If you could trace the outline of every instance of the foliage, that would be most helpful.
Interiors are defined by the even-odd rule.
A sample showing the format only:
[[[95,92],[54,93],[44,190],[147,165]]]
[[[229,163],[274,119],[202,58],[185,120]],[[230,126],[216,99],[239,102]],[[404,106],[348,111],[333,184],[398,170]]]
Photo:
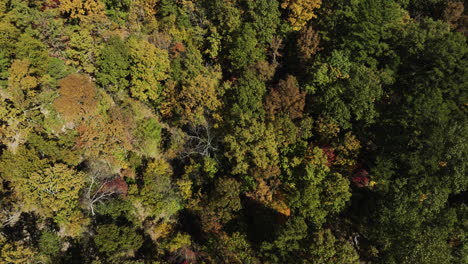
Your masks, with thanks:
[[[125,264],[160,263],[337,263],[436,264],[467,263],[467,156],[467,26],[466,3],[457,0],[76,0],[0,0],[0,263],[121,263]]]
[[[96,62],[98,69],[96,75],[98,84],[108,89],[109,91],[116,92],[124,90],[128,87],[129,83],[128,79],[130,66],[128,50],[123,41],[118,36],[112,36],[103,48],[97,61]]]
[[[72,74],[59,81],[59,97],[54,102],[54,107],[62,116],[65,120],[71,122],[80,121],[85,117],[91,115],[96,107],[96,89],[94,84],[87,75]]]
[[[322,1],[320,0],[306,1],[308,0],[284,0],[280,7],[289,9],[290,14],[288,20],[291,24],[293,30],[299,30],[310,20],[316,17],[314,13],[314,9],[316,9],[320,7]]]
[[[167,51],[157,48],[146,40],[133,37],[127,40],[127,42],[130,61],[130,92],[132,96],[140,100],[145,101],[151,100],[159,103],[162,90],[162,85],[160,82],[168,78],[169,64],[169,60]]]
[[[103,254],[109,257],[114,263],[118,263],[119,258],[125,257],[127,255],[141,247],[143,243],[143,237],[130,227],[122,226],[117,226],[113,224],[99,225],[96,230],[96,235],[94,239],[99,251]],[[123,236],[126,239],[122,239]]]
[[[35,253],[32,248],[29,247],[24,245],[20,242],[16,242],[12,243],[8,243],[3,245],[1,251],[0,260],[2,260],[2,262],[15,264],[26,263],[33,263],[34,259]]]

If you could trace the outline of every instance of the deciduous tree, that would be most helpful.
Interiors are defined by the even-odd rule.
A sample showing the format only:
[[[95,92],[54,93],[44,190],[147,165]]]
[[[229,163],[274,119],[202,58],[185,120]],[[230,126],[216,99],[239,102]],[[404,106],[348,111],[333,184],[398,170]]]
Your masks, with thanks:
[[[59,97],[54,102],[54,107],[66,121],[71,122],[80,121],[93,113],[97,106],[96,93],[96,89],[94,84],[88,75],[78,74],[72,74],[59,81]]]

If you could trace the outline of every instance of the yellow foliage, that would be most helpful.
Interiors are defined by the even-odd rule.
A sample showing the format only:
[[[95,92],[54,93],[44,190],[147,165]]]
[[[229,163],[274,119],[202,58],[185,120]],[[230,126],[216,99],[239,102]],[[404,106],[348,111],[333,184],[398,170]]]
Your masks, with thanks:
[[[61,0],[59,8],[60,12],[64,14],[68,14],[72,19],[77,18],[81,20],[87,16],[103,16],[105,8],[103,3],[99,0]]]
[[[157,241],[158,239],[167,237],[172,231],[174,226],[171,223],[165,222],[162,223],[155,226],[151,226],[151,228],[147,229],[147,231],[153,241]]]
[[[167,249],[171,252],[173,252],[180,248],[190,246],[191,244],[191,239],[190,235],[186,234],[182,234],[178,233],[167,245]]]
[[[219,109],[222,105],[218,91],[220,90],[218,89],[221,77],[221,72],[220,69],[213,71],[206,75],[198,75],[193,79],[188,81],[188,83],[182,87],[182,91],[179,95],[178,103],[183,107],[183,118],[192,123],[198,119],[199,120],[203,118],[204,113],[212,113]]]
[[[182,198],[186,200],[190,199],[192,196],[192,188],[193,182],[187,179],[178,179],[176,183],[179,188]]]
[[[148,164],[146,171],[146,175],[153,175],[151,174],[160,175],[171,174],[172,169],[171,168],[170,164],[164,159],[160,157],[158,158],[155,159],[155,160]]]
[[[20,60],[15,60],[12,64],[9,71],[8,86],[8,96],[11,100],[17,104],[21,105],[27,98],[35,95],[33,88],[37,87],[38,83],[37,78],[31,75],[32,71],[30,67],[30,61],[27,59]]]
[[[128,19],[129,23],[129,27],[132,31],[136,31],[141,30],[141,23],[146,24],[148,28],[153,29],[157,28],[157,21],[155,16],[156,14],[156,6],[159,0],[135,0],[131,2],[129,10],[129,17]]]
[[[75,210],[72,212],[64,218],[64,221],[58,221],[58,226],[59,224],[60,230],[59,235],[63,237],[70,237],[74,238],[79,236],[88,229],[87,228],[87,227],[90,222],[90,219],[84,215],[83,214],[80,210]]]
[[[34,263],[34,259],[33,259],[36,253],[30,248],[25,246],[19,241],[16,242],[4,244],[1,251],[0,259],[0,263],[17,264],[25,264]]]
[[[322,2],[321,0],[285,0],[280,6],[285,9],[289,9],[290,13],[288,19],[292,27],[292,29],[297,31],[307,24],[308,21],[316,17],[314,10],[320,7]]]
[[[421,194],[419,198],[419,202],[422,202],[428,198],[428,195],[424,194]]]
[[[336,148],[337,155],[335,163],[336,165],[341,166],[347,167],[349,168],[355,165],[357,156],[361,147],[360,141],[353,135],[349,132],[345,134],[344,142],[340,146]]]

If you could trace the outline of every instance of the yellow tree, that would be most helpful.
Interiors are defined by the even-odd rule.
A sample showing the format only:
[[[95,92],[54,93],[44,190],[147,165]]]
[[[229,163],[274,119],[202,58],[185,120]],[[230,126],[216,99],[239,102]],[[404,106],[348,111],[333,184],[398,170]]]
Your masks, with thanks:
[[[38,79],[32,75],[33,71],[30,67],[30,61],[27,59],[20,60],[15,60],[12,64],[9,71],[8,86],[7,90],[9,97],[13,102],[19,106],[22,106],[27,97],[31,97],[35,95],[35,91],[33,90],[38,84]]]
[[[158,101],[162,93],[162,86],[160,82],[168,78],[168,74],[170,67],[170,63],[168,53],[166,50],[159,49],[144,39],[131,38],[128,41],[130,61],[131,61],[130,72],[131,77],[130,84],[130,92],[133,97],[143,101]]]
[[[190,80],[189,80],[187,84],[183,86],[178,98],[178,103],[182,108],[182,114],[184,119],[190,122],[199,121],[203,119],[204,114],[213,114],[223,105],[220,99],[219,88],[221,76],[221,71],[217,70],[206,74],[201,74]]]
[[[15,155],[7,150],[0,161],[0,173],[3,179],[9,182],[12,189],[12,196],[17,201],[16,206],[25,212],[35,212],[39,215],[46,218],[53,218],[61,229],[61,234],[66,235],[77,236],[83,229],[87,220],[82,213],[79,207],[79,196],[81,189],[84,187],[87,176],[82,172],[77,171],[64,164],[58,163],[54,165],[50,165],[50,160],[40,159],[33,150],[20,147]]]
[[[129,25],[132,31],[140,30],[140,23],[146,24],[150,28],[157,28],[157,21],[155,16],[156,14],[156,6],[159,2],[159,0],[135,0],[131,2],[129,10],[129,15],[128,22],[129,20]]]
[[[6,144],[10,150],[14,151],[19,144],[23,142],[31,129],[31,126],[27,123],[32,112],[32,110],[37,110],[37,107],[31,107],[31,102],[35,100],[36,91],[35,89],[39,83],[38,79],[33,75],[33,71],[30,66],[30,62],[27,58],[20,60],[15,60],[12,64],[9,70],[9,77],[7,83],[7,89],[0,91],[0,143]]]
[[[12,242],[6,243],[2,246],[0,253],[0,263],[19,264],[24,264],[35,263],[34,258],[36,254],[31,248],[25,245],[21,241]]]
[[[310,20],[316,17],[314,10],[320,7],[322,2],[321,0],[285,0],[280,6],[285,9],[289,9],[290,13],[288,19],[292,27],[292,29],[297,31],[301,29]]]
[[[86,16],[97,16],[104,15],[104,11],[105,7],[103,3],[99,0],[61,0],[59,8],[60,12],[64,14],[69,15],[69,17],[73,19],[77,18],[81,20]]]

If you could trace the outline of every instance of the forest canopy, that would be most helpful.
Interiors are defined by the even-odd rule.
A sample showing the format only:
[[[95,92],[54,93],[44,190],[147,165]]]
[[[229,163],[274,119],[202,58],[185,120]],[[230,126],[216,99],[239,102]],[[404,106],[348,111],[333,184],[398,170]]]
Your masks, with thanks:
[[[451,0],[1,0],[0,5],[0,264],[144,264],[237,264],[284,263],[343,264],[448,264],[468,263],[468,171],[468,119],[468,7],[465,1]]]

